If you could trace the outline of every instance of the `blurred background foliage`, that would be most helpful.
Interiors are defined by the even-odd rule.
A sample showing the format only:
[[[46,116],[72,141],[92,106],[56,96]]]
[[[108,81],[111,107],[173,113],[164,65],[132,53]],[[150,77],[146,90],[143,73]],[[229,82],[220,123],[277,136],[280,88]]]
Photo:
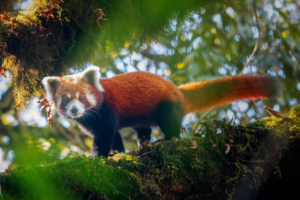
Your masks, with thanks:
[[[100,66],[101,77],[112,77],[118,74],[136,71],[147,71],[158,74],[178,85],[184,83],[242,74],[268,74],[279,77],[284,86],[282,98],[262,101],[239,101],[227,106],[202,113],[191,113],[184,119],[183,124],[187,131],[181,134],[185,137],[190,135],[200,117],[204,120],[226,118],[230,121],[233,117],[238,125],[264,117],[266,113],[261,107],[265,105],[283,113],[288,111],[290,107],[298,103],[300,98],[300,72],[299,68],[300,50],[300,32],[299,17],[300,1],[276,0],[255,0],[211,1],[153,0],[149,1],[129,0],[120,1],[114,0],[47,0],[27,0],[14,2],[10,0],[0,0],[1,21],[0,26],[0,65],[6,69],[7,77],[2,76],[0,82],[0,154],[3,160],[0,171],[4,171],[8,163],[12,163],[16,166],[32,163],[52,162],[66,156],[89,155],[91,140],[79,131],[75,123],[57,116],[53,117],[52,127],[48,126],[44,112],[39,112],[39,105],[35,102],[44,95],[40,80],[49,74],[59,76],[78,72],[90,65]],[[130,129],[124,129],[123,134],[127,151],[137,150],[135,133]],[[163,137],[159,130],[154,128],[153,135],[157,138]],[[20,103],[22,107],[15,107]]]

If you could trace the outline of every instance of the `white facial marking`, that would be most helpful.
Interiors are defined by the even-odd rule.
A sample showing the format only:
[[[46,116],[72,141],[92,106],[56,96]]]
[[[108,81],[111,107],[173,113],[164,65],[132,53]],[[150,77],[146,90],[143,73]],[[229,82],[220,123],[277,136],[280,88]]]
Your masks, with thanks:
[[[67,93],[67,96],[70,100],[71,96],[71,95],[68,91]]]
[[[66,110],[67,115],[73,118],[78,118],[82,116],[85,110],[85,107],[84,106],[80,101],[76,100],[71,100],[73,101],[70,101],[68,105],[66,106],[67,112]],[[74,108],[77,108],[77,112],[75,113],[72,112],[73,107]]]
[[[76,95],[77,98],[79,98],[80,92],[77,92]]]
[[[91,93],[87,93],[86,96],[87,99],[92,106],[95,106],[97,102],[96,101],[96,97]]]

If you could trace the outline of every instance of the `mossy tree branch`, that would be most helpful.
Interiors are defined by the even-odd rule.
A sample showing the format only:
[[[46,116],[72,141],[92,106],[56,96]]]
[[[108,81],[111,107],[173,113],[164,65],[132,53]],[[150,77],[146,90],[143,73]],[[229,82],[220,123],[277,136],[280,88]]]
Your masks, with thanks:
[[[296,106],[290,112],[287,119],[267,118],[245,127],[232,125],[225,121],[203,122],[201,132],[196,136],[188,138],[153,144],[136,152],[122,153],[109,158],[90,158],[84,157],[64,159],[53,164],[41,165],[31,165],[9,170],[0,176],[0,182],[2,190],[2,194],[5,199],[62,199],[70,198],[81,199],[227,199],[231,197],[235,198],[252,199],[258,197],[277,195],[295,195],[297,189],[288,193],[288,180],[292,178],[288,166],[295,161],[299,164],[300,130],[300,106]],[[274,191],[270,185],[280,184],[282,180],[284,184],[276,187],[284,187],[285,191],[280,190]],[[268,190],[260,190],[265,185]],[[267,181],[271,179],[278,182]]]

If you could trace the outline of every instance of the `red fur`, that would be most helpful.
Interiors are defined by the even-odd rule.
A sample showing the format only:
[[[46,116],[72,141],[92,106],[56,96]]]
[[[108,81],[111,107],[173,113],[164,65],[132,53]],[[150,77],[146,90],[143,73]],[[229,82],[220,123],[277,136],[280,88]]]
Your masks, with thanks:
[[[194,111],[198,111],[224,105],[236,100],[254,99],[271,98],[276,96],[279,89],[278,79],[268,76],[258,76],[248,75],[231,77],[227,77],[220,79],[216,79],[209,81],[190,83],[182,85],[177,88],[174,84],[157,75],[145,72],[137,72],[133,73],[124,74],[108,79],[101,79],[100,82],[105,90],[104,94],[107,101],[115,112],[120,115],[139,116],[146,116],[150,113],[155,110],[159,103],[163,101],[168,101],[177,102],[183,105],[184,109],[184,114]]]
[[[122,74],[112,78],[106,79],[100,79],[100,83],[103,87],[105,91],[103,94],[109,105],[115,112],[118,116],[122,115],[138,117],[141,116],[146,116],[150,113],[154,111],[161,101],[168,101],[177,102],[183,104],[184,100],[182,94],[172,82],[168,81],[161,77],[157,75],[145,72],[137,72],[135,73]]]
[[[57,88],[57,91],[55,92],[54,99],[56,99],[59,97],[63,98],[59,109],[62,111],[65,109],[66,104],[65,104],[63,99],[67,97],[67,93],[68,91],[71,95],[71,99],[77,99],[82,95],[84,96],[84,100],[82,102],[85,106],[87,108],[93,107],[92,106],[90,102],[89,102],[85,96],[86,93],[89,92],[93,94],[96,98],[97,104],[96,106],[101,104],[103,100],[103,95],[93,86],[83,79],[78,79],[78,81],[74,83],[74,79],[70,79],[64,80],[63,81],[61,77],[62,82],[60,82]],[[80,96],[76,98],[76,92],[80,92]]]
[[[76,92],[84,94],[88,91],[94,94],[97,100],[97,106],[101,106],[103,99],[105,98],[109,106],[117,116],[140,117],[147,116],[154,111],[161,102],[168,101],[181,104],[184,110],[184,114],[194,111],[198,111],[224,105],[236,100],[263,98],[271,98],[276,96],[279,89],[279,84],[276,78],[268,76],[258,76],[248,75],[231,77],[227,77],[220,79],[215,79],[211,81],[198,82],[181,85],[177,88],[173,83],[157,75],[145,72],[137,72],[133,73],[122,74],[108,79],[100,79],[100,83],[104,89],[104,93],[98,91],[95,87],[88,83],[83,79],[79,79],[78,83],[74,83],[71,79],[61,82],[54,96],[66,96],[65,91],[70,91],[72,98],[76,98]],[[85,106],[89,103],[85,101]]]
[[[80,74],[63,77],[60,80],[56,77],[48,77],[42,80],[50,97],[57,101],[61,98],[62,100],[60,113],[77,121],[80,127],[85,133],[94,137],[93,144],[93,155],[102,155],[107,156],[112,147],[121,151],[125,151],[122,139],[118,132],[120,128],[131,126],[137,129],[139,146],[144,141],[151,138],[151,131],[150,126],[154,125],[158,125],[165,134],[165,139],[170,140],[173,136],[178,137],[180,130],[180,122],[184,114],[192,111],[201,110],[223,105],[239,99],[270,98],[277,96],[280,88],[278,82],[274,77],[264,76],[244,76],[228,77],[221,79],[217,79],[210,81],[190,83],[182,85],[177,88],[173,83],[157,75],[145,72],[138,72],[119,75],[108,79],[98,79],[98,68],[92,67]],[[91,106],[97,107],[87,114]],[[78,99],[66,105],[69,100]],[[66,104],[63,103],[65,97],[67,99]],[[72,96],[67,98],[67,92]],[[78,91],[80,96],[75,96]],[[81,94],[85,99],[80,99]]]
[[[198,111],[228,104],[233,101],[239,100],[254,99],[272,98],[278,96],[278,92],[280,91],[280,83],[276,78],[269,76],[247,75],[241,76],[227,77],[220,79],[216,79],[209,81],[190,83],[185,84],[178,87],[183,94],[185,99],[185,113],[193,111]]]

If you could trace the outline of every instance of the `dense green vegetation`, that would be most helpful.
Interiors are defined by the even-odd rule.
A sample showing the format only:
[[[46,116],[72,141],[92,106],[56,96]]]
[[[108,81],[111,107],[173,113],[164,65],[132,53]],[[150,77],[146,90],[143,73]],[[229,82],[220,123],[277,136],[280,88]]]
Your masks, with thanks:
[[[275,184],[267,181],[271,174],[285,177],[289,172],[286,163],[280,163],[279,155],[290,161],[288,166],[299,159],[298,151],[300,146],[290,145],[299,143],[300,126],[300,106],[292,108],[288,116],[290,119],[267,118],[262,121],[254,123],[245,127],[233,125],[225,121],[203,122],[201,133],[204,137],[196,136],[178,140],[175,139],[169,142],[161,142],[127,154],[121,153],[107,159],[86,157],[67,158],[51,164],[28,165],[8,170],[0,176],[0,183],[2,187],[2,194],[5,199],[143,199],[180,199],[184,198],[191,199],[205,198],[216,199],[226,199],[231,196],[235,198],[252,199],[263,192],[259,193],[259,189],[262,185]],[[284,191],[277,191],[277,195],[286,195]],[[287,196],[291,197],[296,194],[292,193]],[[247,183],[246,187],[242,187],[243,183]]]
[[[163,197],[165,181],[177,181],[184,186],[186,174],[192,173],[188,181],[197,188],[207,189],[207,194],[215,193],[226,196],[231,195],[234,190],[231,186],[238,180],[251,174],[245,164],[252,163],[252,159],[265,160],[267,154],[261,153],[265,146],[264,133],[273,137],[273,145],[282,140],[278,148],[273,146],[276,150],[275,155],[279,158],[278,149],[290,149],[287,140],[295,141],[294,146],[297,150],[297,137],[283,134],[287,132],[287,128],[294,133],[299,132],[298,125],[285,124],[292,122],[272,118],[262,123],[269,127],[275,126],[271,132],[264,132],[265,128],[245,128],[241,126],[267,115],[261,107],[265,105],[286,114],[292,106],[300,103],[300,46],[299,3],[293,1],[267,0],[221,0],[215,1],[193,0],[152,0],[148,1],[132,0],[43,0],[21,1],[0,0],[0,68],[6,72],[7,78],[0,74],[0,154],[5,162],[13,163],[12,176],[1,175],[3,197],[9,194],[7,187],[11,184],[12,198],[29,197],[40,198],[45,192],[50,194],[53,190],[51,198],[75,196],[97,198],[122,198],[127,195],[133,198],[144,197]],[[35,97],[41,98],[44,94],[41,82],[42,78],[49,75],[62,76],[80,71],[90,65],[99,66],[102,78],[138,70],[149,71],[160,75],[178,85],[184,83],[246,73],[267,74],[278,77],[284,86],[283,94],[279,99],[239,102],[207,112],[193,114],[191,127],[185,120],[187,134],[183,131],[182,136],[186,137],[195,131],[196,137],[173,141],[129,154],[120,154],[113,157],[124,156],[118,162],[101,159],[94,160],[88,157],[92,141],[80,132],[75,123],[67,121],[55,115],[50,128],[45,120],[45,112],[40,112]],[[250,131],[264,136],[258,137],[259,143],[251,135],[245,134],[240,145],[238,140],[234,147],[243,161],[234,160],[233,165],[228,154],[224,155],[232,130],[240,130],[242,135]],[[137,150],[135,133],[126,128],[123,133],[127,151]],[[102,174],[95,175],[85,166],[96,166],[104,169]],[[117,188],[104,184],[116,172],[122,179],[111,180]],[[235,118],[235,124],[231,126],[224,122],[215,122],[211,120]],[[89,184],[89,180],[98,181],[103,178],[101,190]],[[225,166],[232,170],[229,175],[219,174],[218,170]],[[174,173],[166,175],[168,162],[174,163]],[[274,170],[277,160],[267,168],[269,175],[261,176],[266,179]],[[144,151],[154,152],[156,164],[149,164],[149,153]],[[196,141],[197,147],[192,154],[188,150],[192,141]],[[159,139],[164,136],[155,128],[152,135]],[[211,147],[210,140],[223,142],[216,148]],[[211,174],[216,178],[205,188]],[[75,173],[80,173],[83,179],[73,179]],[[199,137],[203,130],[207,131],[205,137]],[[125,187],[123,182],[127,181],[132,184]],[[221,127],[230,129],[226,134]],[[148,163],[153,169],[144,168]],[[25,170],[36,171],[33,175]],[[256,121],[254,127],[262,125]],[[178,159],[178,152],[184,152]],[[38,180],[34,177],[46,177]],[[212,131],[206,128],[212,126]],[[27,192],[23,193],[24,186]],[[226,187],[228,192],[224,193]]]

